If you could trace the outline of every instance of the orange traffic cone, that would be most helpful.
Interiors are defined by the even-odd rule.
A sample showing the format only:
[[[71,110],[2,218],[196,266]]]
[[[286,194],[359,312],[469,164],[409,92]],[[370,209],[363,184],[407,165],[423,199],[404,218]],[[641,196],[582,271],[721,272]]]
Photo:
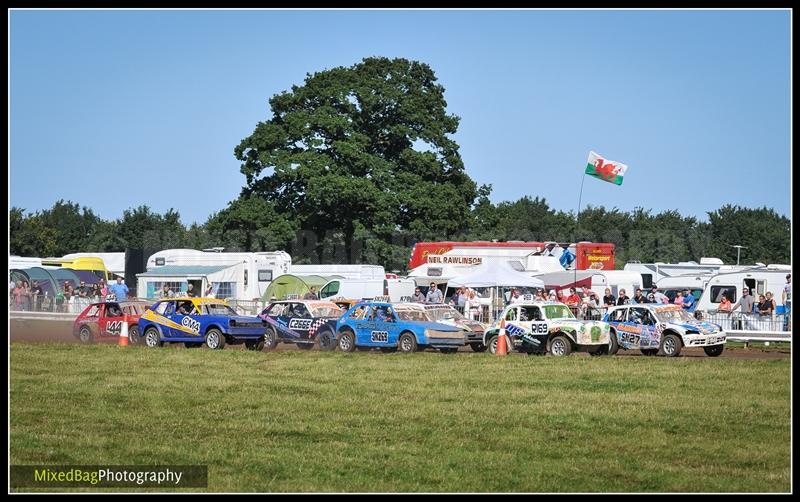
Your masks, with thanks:
[[[118,346],[128,346],[129,342],[128,337],[129,337],[128,330],[128,315],[126,314],[123,319],[121,330],[118,342]]]
[[[498,355],[507,355],[507,344],[506,339],[505,320],[501,319],[500,327],[498,337],[497,346],[495,354]]]

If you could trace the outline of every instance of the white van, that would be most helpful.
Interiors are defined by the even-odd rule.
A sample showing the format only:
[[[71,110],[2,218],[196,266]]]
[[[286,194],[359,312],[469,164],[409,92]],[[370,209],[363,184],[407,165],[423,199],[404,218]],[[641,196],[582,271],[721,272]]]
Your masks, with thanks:
[[[388,296],[390,301],[394,302],[409,301],[414,292],[415,286],[413,279],[404,278],[390,279],[354,279],[339,278],[328,281],[320,290],[319,295],[320,299],[342,298],[355,299],[372,299],[379,297]]]

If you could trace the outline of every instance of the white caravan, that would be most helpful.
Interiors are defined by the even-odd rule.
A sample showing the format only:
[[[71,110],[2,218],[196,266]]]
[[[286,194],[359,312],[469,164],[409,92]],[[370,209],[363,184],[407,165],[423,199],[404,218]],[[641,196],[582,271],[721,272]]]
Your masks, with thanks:
[[[219,298],[231,298],[241,300],[260,299],[273,279],[280,275],[288,273],[291,266],[291,257],[285,251],[263,252],[221,252],[220,247],[212,250],[176,249],[163,250],[149,256],[146,267],[147,272],[137,275],[139,292],[140,296],[150,297],[160,291],[164,283],[169,284],[173,291],[186,291],[187,284],[192,284],[195,292],[201,297],[210,284],[214,290],[214,295]]]
[[[676,276],[713,274],[728,271],[734,271],[752,267],[752,265],[743,266],[731,265],[725,265],[719,258],[706,257],[702,257],[699,264],[694,261],[674,263],[665,263],[661,262],[651,263],[641,263],[633,261],[626,263],[624,270],[638,273],[642,276],[643,288],[648,289],[654,284],[658,284],[663,278]]]
[[[387,296],[391,302],[397,302],[410,301],[415,289],[414,279],[406,278],[378,279],[358,279],[336,278],[330,280],[320,289],[319,294],[320,299],[344,298],[353,299],[372,299]]]
[[[329,265],[315,264],[307,265],[291,265],[288,273],[299,276],[313,275],[324,276],[339,276],[348,279],[378,279],[382,280],[387,276],[383,267],[379,265],[355,264],[333,264]]]
[[[791,273],[791,269],[784,265],[770,265],[765,267],[754,267],[740,271],[717,274],[709,279],[698,302],[697,310],[705,311],[718,309],[722,295],[725,294],[730,301],[734,303],[740,299],[743,287],[747,287],[757,302],[758,296],[772,291],[777,306],[776,313],[784,313],[784,306],[782,300],[783,289],[786,282],[786,275]]]

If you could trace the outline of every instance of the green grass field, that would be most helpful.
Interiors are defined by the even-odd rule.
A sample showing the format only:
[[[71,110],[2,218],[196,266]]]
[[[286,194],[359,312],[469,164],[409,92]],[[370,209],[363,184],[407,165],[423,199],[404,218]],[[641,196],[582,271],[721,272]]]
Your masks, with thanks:
[[[351,354],[296,351],[258,353],[236,350],[150,350],[132,347],[16,344],[11,345],[11,464],[208,464],[209,491],[280,492],[789,492],[790,488],[790,361],[696,358],[491,356],[487,354]]]

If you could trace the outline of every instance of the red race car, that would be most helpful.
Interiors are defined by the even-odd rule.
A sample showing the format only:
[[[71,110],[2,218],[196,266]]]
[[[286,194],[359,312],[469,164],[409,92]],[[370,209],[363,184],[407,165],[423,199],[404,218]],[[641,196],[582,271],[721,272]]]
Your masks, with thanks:
[[[92,304],[85,308],[74,322],[73,333],[82,343],[88,344],[104,338],[110,339],[119,337],[125,317],[128,316],[128,338],[131,345],[138,343],[142,339],[138,335],[138,328],[139,318],[150,305],[145,301],[133,301],[113,302],[107,301]]]

